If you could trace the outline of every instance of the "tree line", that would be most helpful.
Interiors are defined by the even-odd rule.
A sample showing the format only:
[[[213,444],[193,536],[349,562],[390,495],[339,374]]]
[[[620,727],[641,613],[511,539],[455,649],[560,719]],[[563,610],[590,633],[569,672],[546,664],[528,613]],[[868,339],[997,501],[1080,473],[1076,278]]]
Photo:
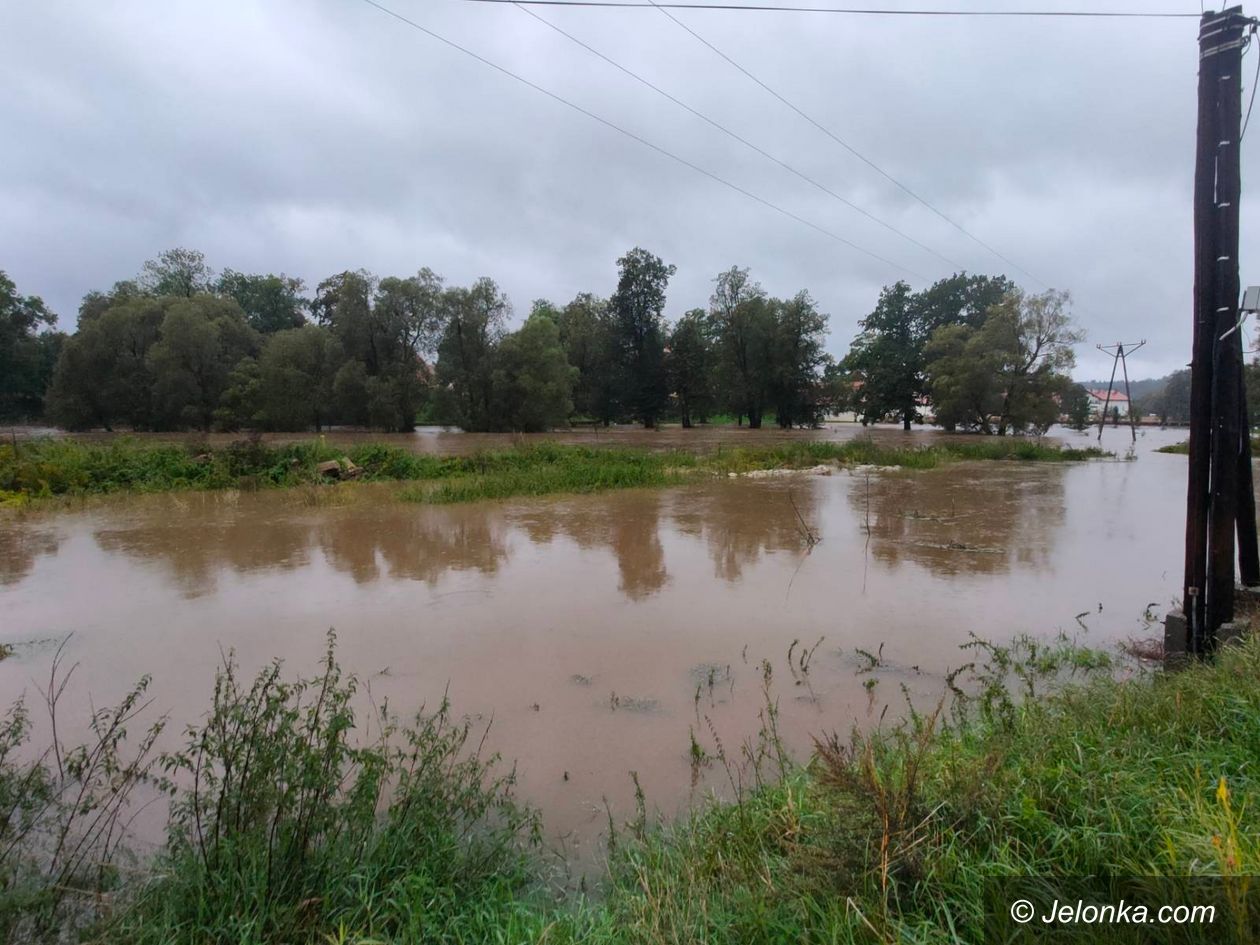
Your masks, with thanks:
[[[619,258],[617,287],[606,299],[586,292],[562,307],[539,299],[519,329],[508,330],[511,304],[493,280],[483,277],[469,286],[449,286],[428,268],[412,276],[380,278],[362,269],[325,278],[308,298],[302,281],[282,274],[215,273],[199,252],[175,248],[146,263],[140,275],[84,297],[74,335],[51,331],[55,318],[37,297],[22,298],[7,278],[0,285],[6,358],[21,362],[22,370],[5,370],[0,404],[7,419],[44,419],[70,429],[204,430],[215,429],[307,430],[343,423],[406,432],[419,421],[450,424],[474,431],[538,431],[583,418],[600,423],[636,421],[650,427],[670,417],[690,426],[727,410],[756,428],[768,412],[781,427],[815,424],[828,406],[823,397],[827,319],[806,291],[785,300],[772,298],[738,266],[718,276],[709,308],[688,311],[671,324],[665,318],[666,288],[676,268],[638,247]]]
[[[1068,315],[1067,293],[1026,294],[1005,277],[957,273],[917,293],[904,281],[884,288],[845,357],[834,361],[823,349],[829,319],[807,292],[775,299],[741,266],[717,274],[709,303],[666,320],[666,292],[676,267],[637,247],[617,260],[618,281],[608,297],[583,292],[565,305],[537,299],[521,327],[510,331],[511,305],[494,281],[484,277],[467,286],[448,285],[428,268],[406,277],[379,277],[365,270],[344,271],[320,282],[309,296],[302,281],[283,274],[215,273],[200,252],[175,248],[144,264],[139,276],[83,297],[76,331],[68,336],[54,330],[55,317],[37,297],[25,297],[0,273],[0,411],[6,419],[44,419],[70,429],[246,429],[296,431],[348,424],[405,432],[420,422],[456,425],[470,431],[539,431],[581,420],[598,423],[679,421],[685,428],[723,414],[756,429],[767,420],[785,428],[817,424],[827,412],[853,411],[863,422],[900,421],[905,427],[929,417],[947,429],[998,433],[1040,431],[1064,415],[1089,409],[1085,394],[1068,377],[1081,334]]]

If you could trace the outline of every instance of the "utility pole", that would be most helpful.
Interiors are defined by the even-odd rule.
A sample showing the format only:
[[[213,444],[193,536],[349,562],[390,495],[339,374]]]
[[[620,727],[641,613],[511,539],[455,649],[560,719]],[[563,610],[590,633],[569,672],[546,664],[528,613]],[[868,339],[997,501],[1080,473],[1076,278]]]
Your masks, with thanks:
[[[1108,386],[1106,398],[1100,418],[1098,441],[1101,442],[1113,390],[1117,365],[1122,366],[1127,404],[1127,412],[1131,429],[1132,441],[1136,443],[1136,421],[1127,370],[1127,354],[1135,352],[1147,343],[1143,340],[1135,344],[1130,343],[1127,348],[1123,342],[1112,345],[1096,345],[1099,351],[1113,352],[1113,368]]]
[[[1199,657],[1214,651],[1222,624],[1231,623],[1234,613],[1235,529],[1241,539],[1244,573],[1256,563],[1254,504],[1251,494],[1249,427],[1244,421],[1245,405],[1239,309],[1239,241],[1241,78],[1242,53],[1255,24],[1236,6],[1223,11],[1204,14],[1200,22],[1198,112],[1194,198],[1194,309],[1183,626],[1170,620],[1166,642],[1175,653],[1180,633],[1185,651]],[[1244,483],[1249,495],[1240,496]]]

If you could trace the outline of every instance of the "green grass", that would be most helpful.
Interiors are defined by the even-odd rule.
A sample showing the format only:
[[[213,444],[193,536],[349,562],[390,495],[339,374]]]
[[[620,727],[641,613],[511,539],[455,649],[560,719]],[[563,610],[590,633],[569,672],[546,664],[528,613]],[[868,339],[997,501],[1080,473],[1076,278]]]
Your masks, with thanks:
[[[889,733],[824,743],[811,766],[739,804],[719,806],[622,852],[611,894],[599,913],[611,942],[980,942],[986,883],[997,877],[1254,875],[1260,861],[1260,647],[1253,643],[1221,655],[1218,663],[1169,676],[1116,680],[1108,672],[1051,694],[1016,701],[999,679],[1024,679],[1035,691],[1050,679],[1100,666],[1088,652],[1065,646],[986,648],[979,696],[960,713],[926,713]],[[1249,930],[1260,931],[1260,902],[1252,892]],[[1241,941],[1217,930],[1185,941]]]
[[[1254,876],[1260,867],[1260,646],[1254,641],[1221,653],[1215,663],[1172,674],[1119,671],[1108,656],[1061,640],[1045,643],[1023,638],[1008,646],[974,643],[969,670],[950,678],[954,698],[871,733],[822,739],[809,766],[793,768],[777,747],[773,701],[758,740],[737,803],[712,803],[688,820],[654,829],[643,810],[615,835],[609,875],[598,897],[565,899],[545,890],[532,817],[511,799],[511,779],[468,751],[469,729],[450,720],[444,704],[406,728],[379,719],[366,746],[353,710],[356,681],[342,677],[330,652],[323,674],[306,682],[287,682],[277,665],[242,684],[230,662],[220,672],[211,711],[163,763],[179,780],[166,848],[136,876],[76,876],[77,884],[105,880],[112,894],[100,900],[86,884],[80,908],[60,910],[100,943],[293,943],[534,942],[645,945],[652,943],[936,943],[981,941],[986,888],[995,878],[1032,875],[1059,881],[1081,876]],[[51,937],[37,888],[15,882],[30,866],[5,860],[0,871],[0,918]],[[10,802],[16,785],[36,783],[40,801],[17,809],[36,818],[57,778],[51,770],[31,779],[10,725],[0,729],[0,798]],[[1177,941],[1243,942],[1260,929],[1260,888],[1242,902],[1219,900],[1226,922]],[[696,751],[696,763],[735,765],[716,743]]]
[[[1062,448],[1019,438],[997,438],[900,449],[858,439],[842,442],[802,441],[785,445],[728,449],[705,453],[683,450],[657,451],[635,448],[570,446],[549,443],[485,451],[466,456],[433,456],[383,444],[364,444],[342,448],[320,441],[274,446],[250,439],[219,448],[121,439],[100,445],[64,439],[46,439],[0,445],[0,504],[18,504],[54,497],[202,489],[290,487],[321,482],[316,464],[345,456],[362,469],[364,481],[402,481],[416,484],[403,492],[406,498],[420,502],[443,503],[672,484],[698,474],[723,475],[763,469],[808,467],[822,463],[865,464],[925,469],[960,460],[1073,461],[1105,455],[1095,449]]]
[[[1180,443],[1167,445],[1159,448],[1154,451],[1169,454],[1188,455],[1189,451],[1189,440]],[[1251,442],[1252,451],[1253,455],[1260,455],[1260,437],[1253,436]]]

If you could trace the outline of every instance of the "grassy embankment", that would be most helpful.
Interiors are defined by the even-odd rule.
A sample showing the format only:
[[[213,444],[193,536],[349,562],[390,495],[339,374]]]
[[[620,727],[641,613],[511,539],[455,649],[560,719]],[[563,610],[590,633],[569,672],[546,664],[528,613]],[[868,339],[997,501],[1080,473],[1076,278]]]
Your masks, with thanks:
[[[1188,455],[1189,451],[1189,440],[1180,443],[1167,445],[1159,448],[1154,451],[1169,454]],[[1253,456],[1260,456],[1260,437],[1253,436],[1251,442]]]
[[[274,666],[250,685],[221,672],[212,711],[161,768],[179,774],[167,847],[136,871],[96,865],[118,861],[115,837],[102,841],[99,823],[115,823],[111,780],[96,778],[78,823],[66,834],[66,810],[83,778],[104,767],[140,781],[156,770],[143,746],[128,753],[112,739],[119,713],[99,715],[105,749],[64,750],[33,767],[15,760],[26,723],[11,721],[0,740],[0,796],[9,810],[5,840],[16,823],[27,825],[23,843],[0,844],[0,940],[48,941],[55,926],[77,923],[93,943],[149,943],[567,943],[934,943],[979,941],[986,879],[1011,875],[1254,875],[1260,866],[1260,648],[1255,641],[1183,673],[1116,677],[1105,655],[1058,643],[975,646],[972,672],[950,678],[955,700],[875,733],[822,741],[810,766],[795,767],[778,752],[772,703],[761,739],[747,753],[758,765],[736,803],[713,804],[686,822],[658,829],[641,813],[615,833],[609,877],[599,897],[567,900],[546,891],[541,861],[530,841],[536,823],[512,801],[509,781],[463,751],[470,733],[440,711],[365,745],[353,712],[354,681],[341,677],[330,654],[324,676],[303,684],[288,683]],[[1179,941],[1251,941],[1260,919],[1253,888],[1248,916],[1237,902],[1216,926]],[[692,749],[694,764],[740,764],[716,743]],[[90,842],[47,862],[50,838],[78,836],[82,825]]]
[[[0,503],[18,504],[51,497],[200,489],[288,487],[325,482],[316,469],[319,462],[347,458],[362,470],[361,480],[411,482],[401,495],[410,500],[437,503],[672,484],[694,475],[722,475],[760,469],[809,467],[820,463],[869,464],[923,469],[961,460],[1069,461],[1102,456],[1098,450],[1062,448],[1016,437],[897,449],[858,439],[839,443],[806,441],[786,445],[745,447],[702,453],[683,450],[654,451],[641,448],[571,446],[547,443],[480,452],[469,456],[420,455],[394,446],[375,444],[340,447],[321,440],[285,446],[246,440],[224,448],[121,439],[104,445],[49,439],[0,445]]]

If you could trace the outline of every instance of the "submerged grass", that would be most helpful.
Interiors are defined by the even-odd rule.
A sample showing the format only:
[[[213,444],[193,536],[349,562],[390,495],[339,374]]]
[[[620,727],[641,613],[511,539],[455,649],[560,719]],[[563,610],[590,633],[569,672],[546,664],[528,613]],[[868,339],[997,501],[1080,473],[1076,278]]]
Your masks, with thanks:
[[[532,817],[512,802],[510,781],[470,749],[467,727],[450,721],[445,705],[404,728],[384,717],[367,746],[351,705],[356,684],[338,671],[331,650],[320,677],[289,683],[275,665],[244,685],[229,662],[218,676],[211,712],[164,763],[176,780],[168,846],[137,880],[113,879],[109,896],[78,885],[80,926],[91,941],[103,943],[350,943],[380,945],[420,942],[681,943],[937,943],[982,941],[987,886],[999,877],[1036,876],[1051,882],[1081,876],[1254,876],[1260,867],[1260,645],[1253,641],[1222,651],[1214,663],[1171,674],[1117,670],[1110,658],[1062,639],[1047,644],[1025,638],[1005,647],[974,641],[967,668],[949,677],[950,699],[874,732],[820,738],[810,765],[788,767],[774,747],[777,712],[769,701],[761,740],[745,756],[772,769],[728,804],[715,802],[683,823],[649,828],[642,799],[635,819],[610,842],[610,874],[599,899],[562,900],[543,892]],[[39,903],[38,843],[34,854],[0,861],[0,916],[18,917],[2,932],[51,930],[29,920]],[[1252,942],[1260,928],[1259,889],[1222,903],[1222,921],[1174,940],[1188,942]],[[9,804],[30,772],[0,751],[0,796]],[[708,750],[694,741],[698,762],[730,764],[719,740]],[[27,838],[42,806],[18,805]],[[44,760],[41,792],[56,781]],[[61,835],[55,808],[46,829]]]
[[[715,806],[687,823],[622,851],[616,880],[600,914],[607,942],[972,942],[985,940],[986,885],[1001,877],[1035,876],[1054,881],[1093,876],[1253,876],[1260,868],[1260,771],[1260,647],[1253,643],[1222,653],[1216,663],[1179,673],[1115,679],[1095,655],[1068,645],[983,647],[979,687],[952,706],[943,705],[887,732],[821,740],[813,764],[736,805]],[[1260,929],[1260,902],[1252,889],[1219,925],[1174,940],[1191,942],[1255,941]],[[1063,688],[1064,672],[1086,676]]]
[[[640,448],[575,446],[546,443],[480,452],[466,456],[434,456],[382,444],[365,444],[340,448],[321,439],[301,444],[269,445],[256,438],[213,449],[203,443],[175,444],[123,439],[94,445],[61,438],[0,444],[0,504],[21,505],[37,499],[114,493],[313,486],[327,482],[316,467],[329,460],[348,460],[359,468],[361,480],[414,482],[402,495],[414,501],[437,503],[665,485],[699,474],[723,475],[778,468],[803,468],[823,463],[875,465],[925,469],[960,460],[1075,461],[1106,455],[1099,450],[1060,447],[1020,438],[1000,438],[900,448],[861,439],[839,442],[804,441],[787,445],[735,448],[703,453],[682,450],[654,451]]]

